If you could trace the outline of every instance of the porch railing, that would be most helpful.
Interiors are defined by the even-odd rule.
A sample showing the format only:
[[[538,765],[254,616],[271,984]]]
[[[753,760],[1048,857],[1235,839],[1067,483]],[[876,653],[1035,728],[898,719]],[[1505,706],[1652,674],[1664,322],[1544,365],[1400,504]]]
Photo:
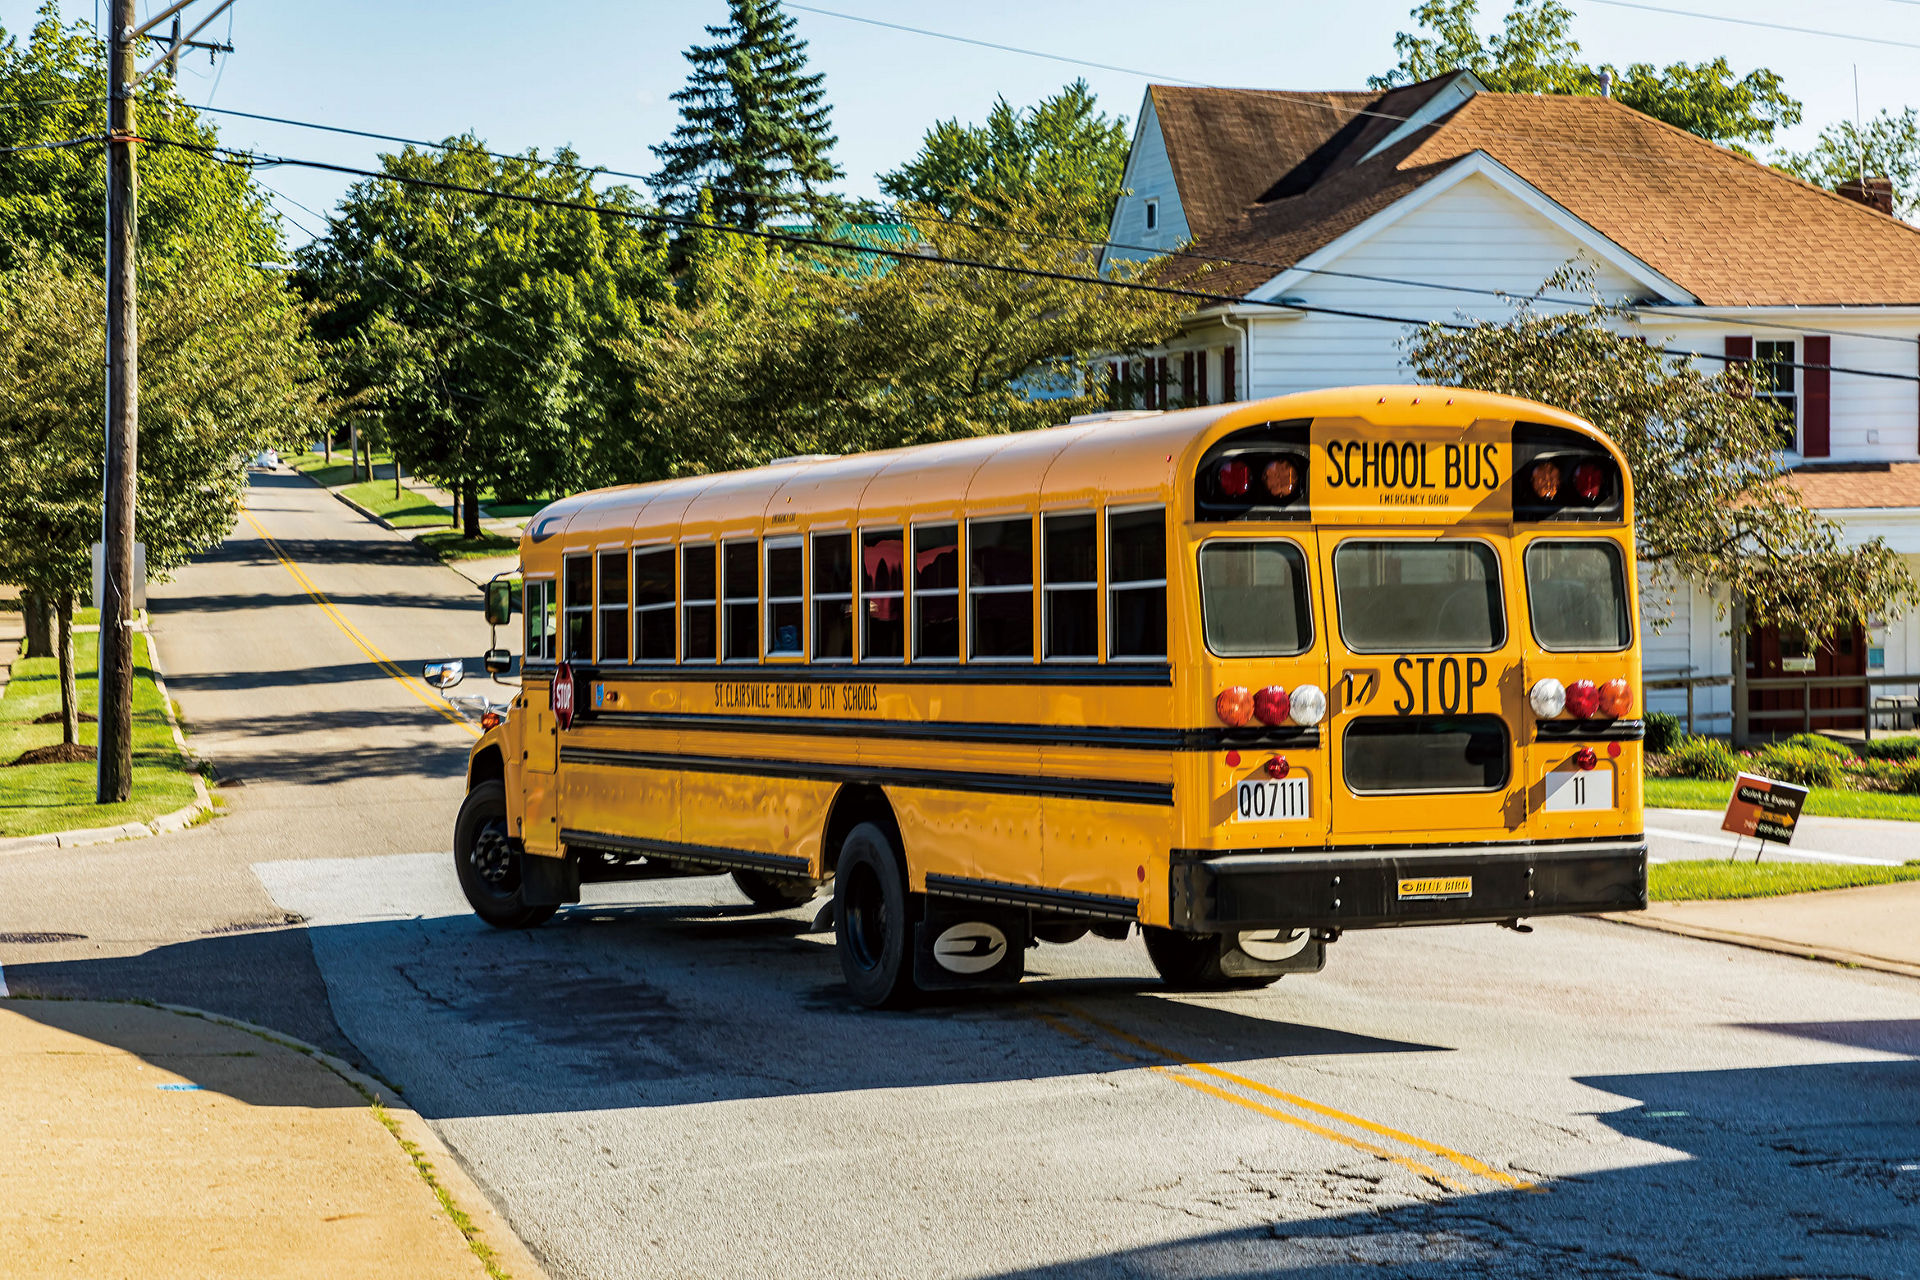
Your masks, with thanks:
[[[1876,686],[1920,684],[1920,673],[1848,676],[1816,676],[1749,678],[1743,683],[1748,690],[1800,690],[1800,705],[1798,709],[1746,710],[1743,717],[1736,692],[1735,740],[1745,738],[1745,722],[1800,719],[1802,732],[1811,732],[1814,715],[1843,718],[1861,717],[1864,740],[1872,741],[1875,713],[1888,714],[1892,722],[1889,727],[1897,730],[1901,714],[1907,715],[1911,726],[1920,715],[1920,704],[1904,697],[1883,699],[1884,705],[1876,705],[1873,691]],[[1814,689],[1860,689],[1861,706],[1816,707],[1811,703]]]

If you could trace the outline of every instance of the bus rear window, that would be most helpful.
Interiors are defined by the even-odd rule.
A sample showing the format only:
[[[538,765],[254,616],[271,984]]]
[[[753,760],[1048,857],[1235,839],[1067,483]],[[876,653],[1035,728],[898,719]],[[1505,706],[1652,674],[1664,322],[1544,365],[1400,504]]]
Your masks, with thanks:
[[[1476,541],[1346,540],[1334,552],[1335,595],[1341,634],[1348,648],[1357,653],[1460,652],[1493,650],[1505,642],[1505,621],[1501,605],[1498,556],[1490,546]]]
[[[1607,540],[1535,540],[1524,554],[1529,607],[1534,636],[1544,650],[1620,650],[1631,644],[1631,631],[1622,555],[1619,546]]]
[[[1511,756],[1505,723],[1498,716],[1398,716],[1390,717],[1358,717],[1348,724],[1343,740],[1344,774],[1348,788],[1359,795],[1403,792],[1500,791],[1509,781]]]
[[[1292,655],[1306,651],[1313,640],[1305,558],[1298,547],[1287,541],[1217,540],[1202,545],[1199,556],[1202,609],[1208,651],[1223,657]]]

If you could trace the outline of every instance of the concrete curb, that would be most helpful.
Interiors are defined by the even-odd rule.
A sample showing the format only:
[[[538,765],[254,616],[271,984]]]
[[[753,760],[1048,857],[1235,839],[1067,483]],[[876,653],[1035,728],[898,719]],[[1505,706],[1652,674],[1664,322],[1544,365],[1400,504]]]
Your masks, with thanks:
[[[1815,946],[1731,930],[1723,930],[1637,915],[1605,914],[1596,918],[1618,924],[1797,957],[1913,978],[1920,978],[1920,967],[1896,961],[1828,946]]]
[[[143,838],[181,830],[194,824],[212,808],[212,801],[202,773],[197,769],[189,775],[196,795],[193,803],[143,823],[132,822],[106,827],[86,828],[0,840],[0,856],[58,848],[73,848]],[[139,631],[147,637],[153,679],[176,747],[184,760],[194,760],[172,707],[172,702],[166,686],[156,638],[150,628],[140,627]]]
[[[136,1003],[206,1020],[259,1036],[305,1055],[339,1075],[395,1122],[396,1141],[415,1145],[430,1164],[433,1176],[455,1208],[469,1216],[482,1243],[493,1252],[496,1267],[515,1280],[550,1280],[546,1267],[512,1230],[491,1196],[474,1180],[461,1161],[417,1112],[389,1099],[398,1092],[396,1087],[366,1074],[316,1046],[267,1027],[189,1006],[150,1001],[107,1001],[101,1003]]]

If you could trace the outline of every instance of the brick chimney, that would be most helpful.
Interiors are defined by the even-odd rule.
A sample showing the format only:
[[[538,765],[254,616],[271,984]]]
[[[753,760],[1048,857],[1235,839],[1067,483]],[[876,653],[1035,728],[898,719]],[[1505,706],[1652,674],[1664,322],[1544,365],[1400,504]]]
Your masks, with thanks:
[[[1885,176],[1872,176],[1842,183],[1835,189],[1838,194],[1886,214],[1892,215],[1894,197],[1891,179]]]

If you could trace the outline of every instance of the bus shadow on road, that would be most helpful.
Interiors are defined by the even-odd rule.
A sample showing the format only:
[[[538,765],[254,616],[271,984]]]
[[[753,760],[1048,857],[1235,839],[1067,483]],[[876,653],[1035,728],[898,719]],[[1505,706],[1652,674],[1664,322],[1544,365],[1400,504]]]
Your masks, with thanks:
[[[1615,1167],[1556,1177],[1535,1175],[1539,1190],[1373,1192],[1380,1207],[1324,1213],[1323,1208],[1360,1180],[1324,1166],[1278,1171],[1254,1162],[1190,1181],[1188,1213],[1243,1222],[1212,1232],[995,1274],[991,1280],[1236,1280],[1278,1276],[1307,1280],[1386,1275],[1415,1280],[1443,1277],[1645,1277],[1910,1277],[1920,1253],[1920,1115],[1911,1102],[1920,1088],[1920,1061],[1911,1059],[1585,1077],[1576,1081],[1612,1097],[1593,1112],[1592,1164]],[[1920,1022],[1821,1023],[1807,1035],[1835,1043],[1920,1055]],[[1791,1023],[1755,1028],[1802,1035]],[[1364,1172],[1365,1158],[1342,1166]]]

